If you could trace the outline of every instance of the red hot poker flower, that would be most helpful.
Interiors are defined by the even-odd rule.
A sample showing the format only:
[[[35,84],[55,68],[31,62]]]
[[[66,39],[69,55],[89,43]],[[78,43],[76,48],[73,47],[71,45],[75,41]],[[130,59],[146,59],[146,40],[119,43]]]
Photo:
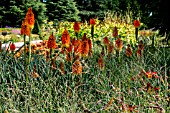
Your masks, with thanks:
[[[74,48],[75,55],[81,56],[82,52],[82,41],[79,39],[75,41]]]
[[[72,47],[73,48],[72,44],[70,42],[70,46],[65,50],[69,53],[73,52],[72,51]]]
[[[128,44],[126,50],[126,55],[127,57],[131,57],[132,55],[132,50],[130,46],[130,44]]]
[[[90,19],[90,25],[95,25],[96,23],[97,22],[93,19]]]
[[[117,51],[122,51],[123,43],[121,39],[122,38],[118,38],[116,41],[116,47]]]
[[[87,39],[86,34],[85,32],[82,38],[82,41],[86,41]]]
[[[65,62],[60,62],[60,68],[59,73],[60,75],[64,75],[65,74],[64,63]]]
[[[109,41],[108,37],[104,37],[103,41],[104,45],[108,46],[109,45]]]
[[[108,46],[108,52],[109,54],[113,53],[114,47],[113,43],[111,41]]]
[[[138,46],[138,49],[143,50],[144,48],[143,41],[141,39]]]
[[[55,49],[57,47],[56,42],[56,41],[55,37],[52,33],[49,38],[47,43],[47,47],[51,49]]]
[[[101,69],[99,70],[103,70],[105,66],[104,65],[104,61],[102,51],[98,60],[98,67]]]
[[[113,32],[112,36],[113,34],[113,37],[118,37],[118,31],[117,27],[114,27]]]
[[[72,73],[75,75],[81,75],[82,73],[82,68],[81,63],[79,59],[78,59],[73,63],[72,68]]]
[[[14,43],[13,43],[11,44],[10,45],[10,49],[11,51],[15,51],[16,47]]]
[[[82,57],[87,57],[89,52],[89,46],[88,41],[82,41],[82,55],[81,53]]]
[[[80,24],[77,22],[75,22],[73,28],[74,26],[74,31],[77,32],[81,31],[80,30]]]
[[[160,77],[156,75],[159,73],[155,72],[151,72],[149,71],[145,73],[148,78],[150,79],[154,78],[158,78]]]
[[[22,21],[21,30],[21,35],[25,35],[30,36],[30,28],[26,19],[24,19],[23,23]]]
[[[30,25],[31,31],[33,29],[35,21],[34,17],[34,13],[32,12],[32,8],[28,8],[28,10],[26,14],[26,19],[28,23],[29,27]]]
[[[134,20],[134,25],[136,28],[140,27],[140,21],[138,20]]]
[[[65,29],[63,33],[62,32],[62,37],[61,41],[62,39],[62,45],[67,48],[68,48],[70,44],[70,35],[68,31],[68,30]]]

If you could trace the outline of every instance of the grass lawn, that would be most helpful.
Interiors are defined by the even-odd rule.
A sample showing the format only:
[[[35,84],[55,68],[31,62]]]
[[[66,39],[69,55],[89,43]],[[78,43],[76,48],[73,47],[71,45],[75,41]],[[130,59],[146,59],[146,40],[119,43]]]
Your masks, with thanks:
[[[50,112],[48,113],[56,112],[62,113],[89,112],[87,113],[96,112],[106,113],[115,112],[127,112],[154,113],[162,112],[163,113],[168,113],[170,110],[169,102],[170,90],[168,89],[169,85],[169,79],[170,59],[169,48],[150,48],[145,45],[143,55],[141,59],[136,58],[136,47],[133,48],[133,56],[129,59],[125,54],[125,48],[124,46],[119,58],[116,54],[112,54],[109,58],[107,54],[103,55],[104,65],[104,70],[99,70],[98,61],[101,50],[102,49],[96,45],[93,49],[93,57],[85,59],[81,58],[80,60],[83,70],[81,75],[73,75],[72,70],[72,66],[73,62],[66,62],[66,58],[65,54],[58,54],[57,50],[53,55],[54,60],[54,64],[47,60],[45,55],[32,54],[32,59],[30,67],[31,69],[27,82],[24,72],[24,56],[22,55],[17,58],[13,58],[10,53],[5,56],[1,53],[0,57],[0,105],[0,112],[7,110],[12,113],[21,113],[25,112],[32,113],[42,113]],[[65,74],[61,74],[61,62],[64,62],[64,68]],[[31,73],[36,70],[38,77]],[[51,67],[55,64],[55,68]],[[37,46],[37,53],[39,50]]]

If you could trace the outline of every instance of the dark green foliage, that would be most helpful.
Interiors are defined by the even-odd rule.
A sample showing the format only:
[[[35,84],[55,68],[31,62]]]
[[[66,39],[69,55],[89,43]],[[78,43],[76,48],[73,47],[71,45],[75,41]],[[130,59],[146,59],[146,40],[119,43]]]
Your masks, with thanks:
[[[98,17],[99,19],[103,19],[104,17],[104,13],[108,11],[109,10],[113,10],[114,8],[113,2],[114,3],[116,3],[111,0],[106,0],[108,1],[104,0],[96,0],[98,1],[94,0],[74,0],[76,1],[78,5],[78,9],[80,10],[80,14],[78,15],[80,15],[82,20],[89,20],[89,18],[94,17]]]
[[[35,19],[39,21],[40,25],[41,24],[43,20],[44,20],[46,16],[45,17],[46,8],[45,4],[39,1],[35,0],[16,0],[18,1],[14,0],[2,0],[4,1],[0,1],[0,4],[2,4],[0,7],[0,12],[2,15],[0,17],[1,22],[0,20],[1,24],[2,22],[2,27],[6,26],[7,25],[13,27],[20,27],[23,20],[25,16],[28,9],[28,7],[32,7],[33,8],[34,16],[35,14]]]
[[[2,3],[0,4],[4,4],[1,6],[0,7],[2,7],[3,11],[1,12],[3,12],[2,15],[3,16],[2,19],[3,17],[2,24],[4,26],[6,25],[14,27],[15,25],[19,23],[20,20],[21,22],[21,18],[23,15],[23,10],[21,10],[21,8],[19,6],[20,2],[21,3],[20,1],[16,2],[15,0],[5,0],[0,2]]]
[[[137,19],[139,16],[140,21],[145,24],[145,29],[151,29],[149,28],[159,29],[161,34],[163,35],[166,33],[167,39],[169,36],[170,27],[169,23],[170,17],[169,9],[168,0],[163,0],[165,1],[159,0],[155,1],[155,0],[105,0],[45,0],[48,1],[43,3],[43,0],[0,0],[0,26],[3,27],[7,25],[13,27],[17,26],[19,27],[24,17],[28,7],[33,7],[33,9],[35,16],[41,26],[41,24],[43,19],[47,16],[48,19],[54,21],[78,21],[81,19],[83,21],[93,17],[97,17],[102,20],[105,16],[105,12],[109,11],[113,11],[118,13],[117,14],[125,15],[129,14],[132,17],[131,23],[133,22],[132,20]]]
[[[47,3],[47,15],[50,21],[51,20],[57,20],[62,21],[66,20],[73,21],[78,21],[79,19],[78,12],[79,14],[78,8],[77,10],[76,3],[72,0],[60,0],[56,1],[52,0],[48,0]]]

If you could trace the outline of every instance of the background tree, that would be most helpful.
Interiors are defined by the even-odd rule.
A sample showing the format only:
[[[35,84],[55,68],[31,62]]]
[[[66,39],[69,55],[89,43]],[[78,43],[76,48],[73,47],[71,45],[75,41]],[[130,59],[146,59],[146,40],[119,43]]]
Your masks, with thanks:
[[[47,13],[48,19],[54,21],[54,20],[63,21],[67,20],[72,21],[78,21],[80,19],[78,15],[79,13],[78,8],[77,10],[76,2],[73,1],[75,0],[56,0],[58,1],[54,0],[48,0],[47,3]]]
[[[1,4],[3,4],[0,7],[0,11],[2,15],[1,15],[0,19],[2,20],[1,22],[3,27],[5,27],[7,25],[13,27],[20,27],[21,24],[23,19],[24,19],[26,13],[28,9],[28,7],[32,7],[33,9],[33,13],[34,11],[35,18],[39,23],[40,25],[45,18],[47,16],[45,15],[46,9],[46,7],[44,3],[43,3],[39,0],[1,0],[0,3]]]
[[[114,10],[114,8],[116,8],[114,4],[117,1],[115,0],[116,1],[110,0],[74,0],[77,2],[78,6],[78,10],[80,11],[79,15],[83,21],[85,20],[89,20],[89,18],[94,17],[98,17],[99,19],[103,19],[104,17],[105,12],[107,12],[109,10]]]

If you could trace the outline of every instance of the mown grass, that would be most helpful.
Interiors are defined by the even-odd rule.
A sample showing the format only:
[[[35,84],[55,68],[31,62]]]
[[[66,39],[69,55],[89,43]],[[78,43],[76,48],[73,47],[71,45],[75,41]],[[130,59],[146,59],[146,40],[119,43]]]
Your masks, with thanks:
[[[136,47],[133,48],[133,57],[131,58],[126,57],[124,48],[120,55],[120,62],[114,53],[109,59],[106,54],[104,57],[105,65],[105,70],[100,71],[98,67],[97,60],[101,51],[98,49],[93,50],[93,58],[89,58],[85,60],[81,59],[81,62],[83,66],[83,71],[82,75],[72,75],[71,65],[72,63],[68,62],[64,62],[64,66],[66,73],[65,75],[59,75],[59,66],[60,62],[65,60],[65,56],[61,55],[57,56],[55,62],[58,67],[50,72],[50,61],[46,63],[45,56],[38,56],[38,54],[32,54],[33,59],[30,66],[32,70],[34,65],[36,65],[39,76],[38,78],[34,78],[30,71],[28,84],[26,82],[26,78],[24,74],[24,62],[22,54],[20,58],[13,58],[10,53],[5,56],[1,52],[0,59],[0,74],[1,72],[0,81],[0,112],[7,110],[11,113],[53,113],[58,113],[93,112],[98,112],[102,113],[107,112],[124,112],[129,110],[131,104],[134,108],[133,112],[147,113],[164,112],[168,113],[170,111],[169,100],[169,91],[168,87],[169,83],[168,81],[170,66],[170,59],[169,48],[150,48],[145,46],[143,59],[139,60],[137,59],[136,54]],[[150,79],[145,76],[140,74],[142,70],[149,71],[154,71],[158,72],[159,78],[154,78]],[[147,91],[147,84],[149,81],[153,87],[158,87],[161,89],[157,91]]]

